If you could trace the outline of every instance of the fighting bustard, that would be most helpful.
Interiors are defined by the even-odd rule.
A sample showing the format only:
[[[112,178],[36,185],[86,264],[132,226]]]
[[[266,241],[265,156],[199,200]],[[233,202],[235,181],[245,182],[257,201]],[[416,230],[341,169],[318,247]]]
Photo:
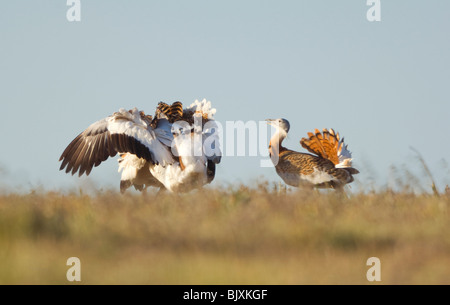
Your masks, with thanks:
[[[271,139],[269,149],[270,155],[276,169],[277,174],[283,179],[286,184],[296,187],[303,186],[321,188],[332,188],[341,190],[345,185],[354,181],[353,175],[360,172],[351,166],[352,157],[350,152],[344,142],[344,138],[340,139],[340,135],[332,129],[323,129],[322,133],[316,128],[314,133],[308,132],[308,138],[302,138],[300,142],[302,146],[313,154],[296,152],[288,149],[282,146],[282,142],[286,138],[290,128],[289,122],[285,119],[268,119],[268,124],[276,128],[276,132]]]
[[[158,187],[162,190],[166,189],[172,192],[182,192],[191,190],[212,182],[215,176],[216,166],[221,160],[221,154],[217,129],[217,125],[214,120],[215,109],[211,107],[211,102],[205,100],[195,102],[184,110],[181,102],[176,102],[171,105],[162,102],[158,105],[154,118],[135,108],[129,111],[121,109],[110,116],[94,123],[74,139],[67,147],[60,157],[61,165],[60,169],[73,175],[78,172],[80,177],[84,174],[89,175],[93,167],[98,166],[109,157],[119,154],[119,172],[122,172],[120,185],[121,193],[132,186],[141,191],[149,186]]]

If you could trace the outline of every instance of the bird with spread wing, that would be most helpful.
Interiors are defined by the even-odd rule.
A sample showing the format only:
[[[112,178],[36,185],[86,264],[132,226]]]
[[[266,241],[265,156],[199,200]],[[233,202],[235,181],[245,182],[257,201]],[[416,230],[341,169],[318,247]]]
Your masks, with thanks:
[[[216,109],[212,108],[210,102],[205,100],[195,102],[183,110],[182,102],[176,102],[171,105],[160,102],[153,117],[135,108],[129,111],[121,109],[110,116],[92,124],[69,144],[60,157],[61,165],[60,169],[72,174],[89,175],[93,167],[97,167],[104,161],[119,154],[119,172],[122,172],[120,185],[121,193],[133,186],[137,190],[141,191],[148,187],[155,187],[172,192],[186,192],[212,182],[215,176],[216,166],[221,160],[221,153],[219,141],[218,127],[214,119]]]
[[[316,128],[314,133],[309,132],[307,138],[302,138],[300,144],[312,154],[297,152],[286,148],[282,146],[282,142],[286,138],[290,128],[289,122],[285,119],[268,119],[268,124],[274,126],[276,131],[270,141],[269,152],[277,173],[283,180],[287,184],[294,187],[305,186],[320,188],[332,188],[340,190],[347,184],[355,181],[352,175],[360,173],[358,170],[352,167],[352,155],[344,143],[344,139],[339,136],[333,129],[325,129],[321,132]]]

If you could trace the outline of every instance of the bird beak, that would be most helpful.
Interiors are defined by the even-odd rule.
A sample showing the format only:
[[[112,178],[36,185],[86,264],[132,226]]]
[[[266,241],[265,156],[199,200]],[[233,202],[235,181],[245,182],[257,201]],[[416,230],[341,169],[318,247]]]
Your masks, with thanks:
[[[273,126],[274,127],[278,127],[276,126],[275,125],[276,120],[272,119],[266,119],[267,124]]]

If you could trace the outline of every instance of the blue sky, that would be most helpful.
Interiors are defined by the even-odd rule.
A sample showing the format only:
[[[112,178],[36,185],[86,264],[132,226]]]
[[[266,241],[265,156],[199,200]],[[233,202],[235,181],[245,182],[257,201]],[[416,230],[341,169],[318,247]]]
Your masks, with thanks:
[[[251,0],[239,1],[141,1],[81,0],[81,22],[68,22],[66,18],[68,7],[65,0],[3,1],[0,5],[0,100],[2,106],[0,164],[0,186],[8,190],[27,190],[41,186],[53,190],[92,185],[96,187],[118,187],[119,177],[115,158],[109,160],[93,171],[89,179],[72,177],[59,171],[59,156],[72,139],[92,123],[122,108],[136,107],[152,114],[159,101],[172,102],[178,100],[188,104],[197,99],[209,99],[217,110],[217,121],[244,121],[283,117],[291,122],[291,131],[285,146],[303,152],[298,141],[315,128],[334,128],[344,136],[354,157],[355,166],[363,172],[357,177],[357,184],[385,186],[394,180],[390,166],[409,170],[419,177],[424,174],[411,146],[421,153],[442,189],[450,180],[449,92],[450,72],[450,2],[439,0],[425,1],[381,0],[381,22],[367,22],[367,1],[298,0],[286,1]],[[280,181],[272,168],[259,168],[259,157],[225,157],[217,172],[216,185],[232,183],[249,183],[258,179]]]

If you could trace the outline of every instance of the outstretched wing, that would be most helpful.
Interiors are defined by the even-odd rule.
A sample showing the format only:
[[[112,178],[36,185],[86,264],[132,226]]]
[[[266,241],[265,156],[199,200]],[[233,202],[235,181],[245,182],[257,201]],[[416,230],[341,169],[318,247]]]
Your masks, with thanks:
[[[307,149],[310,152],[317,155],[322,158],[330,160],[336,167],[341,168],[351,168],[351,163],[352,157],[350,152],[347,148],[347,145],[344,144],[344,138],[340,139],[339,133],[337,133],[332,129],[323,129],[322,133],[316,128],[314,133],[308,132],[308,138],[302,138],[300,142],[303,148]]]
[[[93,167],[114,156],[118,153],[130,153],[149,162],[163,165],[172,164],[174,161],[169,149],[166,145],[162,144],[158,137],[159,131],[150,126],[151,118],[143,113],[135,109],[128,111],[122,109],[110,116],[93,124],[75,138],[67,147],[60,157],[61,165],[60,170],[65,169],[66,173],[72,172],[72,176],[79,171],[79,176],[84,174],[89,175]]]

